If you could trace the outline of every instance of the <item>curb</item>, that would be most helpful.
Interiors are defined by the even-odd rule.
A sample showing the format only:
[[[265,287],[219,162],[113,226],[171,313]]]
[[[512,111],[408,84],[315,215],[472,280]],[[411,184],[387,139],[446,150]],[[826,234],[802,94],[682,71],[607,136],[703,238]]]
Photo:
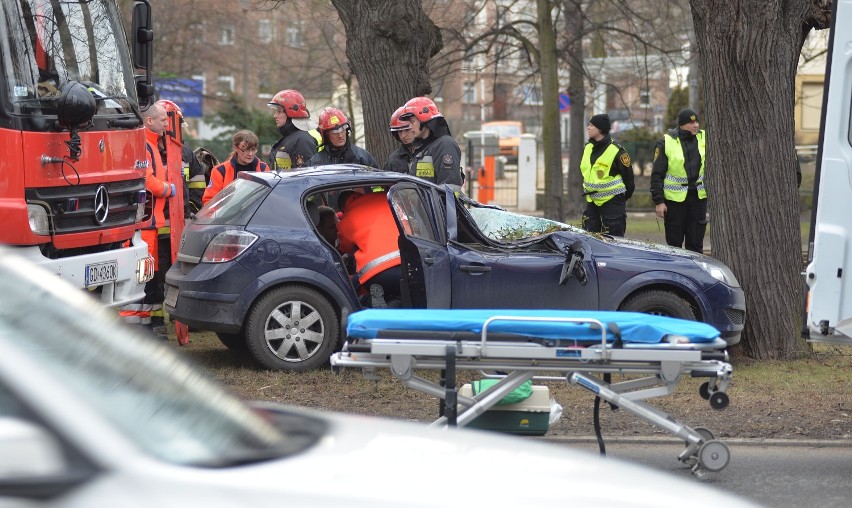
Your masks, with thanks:
[[[852,448],[852,440],[848,439],[827,440],[805,439],[771,439],[719,438],[723,443],[734,446],[768,446],[781,447]],[[684,445],[684,440],[672,438],[636,437],[613,436],[602,438],[605,444],[660,445]],[[597,444],[597,439],[593,436],[539,436],[532,439],[554,442],[562,444]]]

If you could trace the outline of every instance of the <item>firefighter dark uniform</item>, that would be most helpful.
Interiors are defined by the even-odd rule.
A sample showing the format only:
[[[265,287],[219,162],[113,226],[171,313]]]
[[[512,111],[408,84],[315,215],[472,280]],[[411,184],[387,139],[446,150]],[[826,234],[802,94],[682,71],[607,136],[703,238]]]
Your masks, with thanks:
[[[218,194],[221,190],[235,179],[238,172],[247,171],[258,171],[265,172],[269,171],[269,166],[264,162],[255,157],[250,164],[246,165],[239,164],[235,153],[230,159],[220,164],[212,169],[210,175],[210,181],[202,197],[202,203],[205,204]]]
[[[289,123],[279,129],[282,137],[271,149],[269,161],[269,165],[277,170],[290,170],[302,167],[308,165],[308,161],[317,153],[318,146],[317,141],[309,132],[301,130]]]
[[[706,137],[704,130],[698,130],[695,135],[681,127],[692,121],[697,126],[697,116],[691,109],[680,112],[678,120],[680,127],[671,130],[656,144],[650,188],[655,205],[665,204],[666,209],[664,219],[667,244],[697,252],[703,252],[703,241],[706,229],[707,193],[704,184]]]
[[[350,124],[348,118],[342,110],[332,107],[327,107],[319,114],[317,131],[321,137],[320,151],[314,155],[307,164],[311,166],[317,166],[346,163],[359,164],[379,169],[379,165],[373,156],[366,150],[352,143],[350,137]]]
[[[391,171],[401,173],[408,173],[411,166],[415,159],[414,153],[415,147],[410,145],[401,145],[399,148],[390,154],[386,163],[383,168],[384,171]]]
[[[303,95],[296,90],[286,89],[278,92],[267,105],[276,111],[274,117],[281,137],[273,146],[269,156],[269,165],[272,169],[287,171],[306,166],[311,157],[316,154],[319,142],[318,133],[312,131],[310,124],[310,114]]]
[[[591,140],[586,144],[580,164],[580,168],[583,178],[583,191],[588,205],[583,214],[583,228],[590,232],[595,232],[624,237],[626,230],[626,200],[631,197],[635,187],[632,167],[629,155],[624,148],[615,143],[607,135],[597,141]]]
[[[346,144],[343,148],[339,149],[334,148],[327,144],[311,158],[307,165],[310,166],[320,166],[324,165],[346,163],[359,164],[379,169],[378,163],[372,155],[366,150],[356,145],[355,146],[347,139]]]
[[[449,185],[456,193],[460,192],[463,182],[461,170],[461,149],[450,134],[449,127],[445,119],[432,100],[426,97],[415,97],[407,102],[400,117],[401,120],[416,119],[419,124],[420,133],[418,137],[422,139],[422,144],[415,150],[413,163],[409,167],[409,174],[419,177],[440,185]],[[424,132],[424,127],[429,130]]]
[[[440,185],[447,184],[456,191],[461,190],[462,183],[461,168],[461,154],[460,147],[449,134],[449,129],[438,125],[435,130],[430,127],[433,133],[414,153],[414,161],[409,167],[409,173]],[[440,133],[446,133],[435,136],[436,131]],[[438,122],[444,120],[439,118]]]
[[[207,185],[204,168],[198,160],[189,145],[185,144],[182,147],[183,173],[185,184],[187,189],[185,203],[185,216],[190,217],[199,211],[202,205],[202,198]]]

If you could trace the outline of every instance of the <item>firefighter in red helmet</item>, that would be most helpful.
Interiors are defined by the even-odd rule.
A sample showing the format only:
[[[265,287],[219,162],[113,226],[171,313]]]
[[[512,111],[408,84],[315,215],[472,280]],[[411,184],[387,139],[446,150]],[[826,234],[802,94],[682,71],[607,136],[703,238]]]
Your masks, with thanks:
[[[349,119],[339,108],[327,107],[320,112],[318,129],[322,139],[321,150],[310,159],[308,166],[318,166],[330,164],[350,163],[363,165],[378,168],[378,164],[374,157],[366,150],[352,143],[349,136],[350,128]]]
[[[401,120],[400,118],[404,112],[404,106],[397,109],[391,116],[389,126],[392,136],[402,145],[390,154],[383,170],[404,173],[408,173],[409,168],[414,160],[414,152],[419,145],[419,141],[414,130],[409,122]]]
[[[277,93],[267,105],[275,110],[273,117],[281,137],[273,146],[269,156],[269,165],[277,170],[289,170],[306,166],[311,157],[317,153],[318,141],[310,132],[313,127],[304,97],[298,91],[286,89]]]
[[[400,119],[409,122],[421,144],[414,152],[414,160],[409,167],[408,173],[441,185],[449,185],[456,193],[460,192],[463,181],[461,166],[461,151],[459,146],[451,136],[448,124],[433,101],[426,97],[415,97],[405,104]]]

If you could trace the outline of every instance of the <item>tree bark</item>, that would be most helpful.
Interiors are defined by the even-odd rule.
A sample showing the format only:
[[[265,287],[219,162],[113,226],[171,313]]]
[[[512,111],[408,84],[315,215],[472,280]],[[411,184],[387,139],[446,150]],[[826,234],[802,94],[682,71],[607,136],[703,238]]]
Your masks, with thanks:
[[[545,189],[544,217],[560,221],[564,219],[564,189],[560,142],[560,122],[558,106],[559,90],[555,32],[551,12],[552,2],[548,0],[537,0],[537,9],[539,48],[539,67],[541,75],[543,107],[542,112],[542,142],[544,147]]]
[[[733,269],[746,295],[747,308],[746,325],[740,348],[747,356],[758,359],[787,359],[807,348],[799,335],[803,284],[800,275],[803,265],[794,149],[794,121],[795,77],[808,6],[812,0],[768,1],[691,0],[696,39],[702,69],[705,104],[702,126],[708,133],[706,175],[713,255]]]
[[[566,191],[567,201],[565,208],[566,218],[579,218],[585,206],[585,200],[582,194],[582,175],[580,171],[579,164],[584,148],[586,138],[585,121],[585,80],[583,48],[582,44],[584,32],[583,18],[580,3],[568,0],[565,4],[564,16],[566,21],[566,31],[569,42],[567,58],[569,69],[569,76],[568,93],[572,104],[569,118],[570,132],[568,147],[568,187]]]
[[[440,31],[423,10],[421,0],[331,0],[346,30],[346,53],[352,70],[358,80],[364,117],[365,146],[368,151],[383,165],[388,155],[399,146],[388,130],[390,115],[412,97],[431,94],[429,66],[429,59],[442,49],[442,40]]]

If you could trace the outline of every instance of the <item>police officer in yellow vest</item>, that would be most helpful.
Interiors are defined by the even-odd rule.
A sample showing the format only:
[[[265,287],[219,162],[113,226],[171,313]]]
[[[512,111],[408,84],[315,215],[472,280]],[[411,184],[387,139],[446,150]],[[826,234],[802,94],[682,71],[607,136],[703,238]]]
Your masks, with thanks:
[[[591,118],[586,128],[589,139],[580,162],[580,168],[583,178],[583,189],[587,202],[587,206],[583,214],[583,228],[590,232],[595,232],[618,236],[624,236],[626,229],[626,200],[630,198],[634,191],[634,176],[629,155],[624,148],[613,142],[609,135],[611,122],[607,114],[598,114]]]
[[[669,131],[656,145],[650,187],[657,217],[664,218],[666,240],[667,244],[697,252],[703,252],[703,241],[706,229],[707,195],[704,184],[706,139],[704,130],[699,130],[699,118],[695,111],[687,108],[680,111],[678,115],[678,127]]]

